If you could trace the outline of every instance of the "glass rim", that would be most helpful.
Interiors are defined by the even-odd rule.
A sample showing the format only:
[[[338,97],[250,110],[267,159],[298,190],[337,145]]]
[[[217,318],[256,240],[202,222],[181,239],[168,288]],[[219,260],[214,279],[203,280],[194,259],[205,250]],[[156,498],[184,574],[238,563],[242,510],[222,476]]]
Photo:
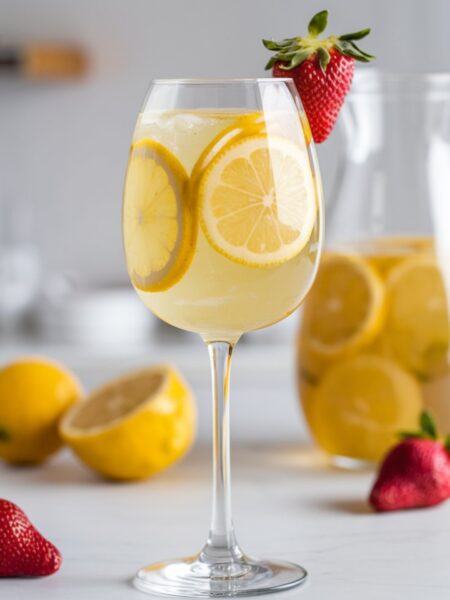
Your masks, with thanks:
[[[279,83],[291,83],[293,80],[289,77],[285,77],[281,78],[277,77],[258,77],[252,78],[248,77],[242,78],[231,78],[157,78],[152,80],[150,84],[179,85],[215,85],[238,84],[256,84]]]
[[[396,93],[403,94],[435,92],[441,92],[446,93],[450,92],[450,72],[446,71],[426,72],[417,72],[385,71],[372,68],[362,70],[356,70],[354,78],[354,84],[350,90],[349,97],[360,95],[375,95],[395,90]]]

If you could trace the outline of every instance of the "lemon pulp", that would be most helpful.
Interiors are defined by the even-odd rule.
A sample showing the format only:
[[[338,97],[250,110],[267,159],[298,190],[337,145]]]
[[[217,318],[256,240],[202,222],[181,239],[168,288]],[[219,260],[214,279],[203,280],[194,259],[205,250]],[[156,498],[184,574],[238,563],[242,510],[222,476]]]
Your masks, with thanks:
[[[158,291],[166,289],[175,283],[188,267],[192,255],[195,230],[192,211],[188,205],[187,189],[188,185],[187,175],[178,160],[162,145],[152,140],[143,140],[132,145],[125,184],[123,218],[124,243],[130,276],[136,287],[145,291]]]
[[[284,138],[261,134],[247,136],[230,143],[213,159],[203,175],[199,187],[199,198],[202,228],[209,242],[218,252],[231,259],[249,266],[270,267],[287,261],[300,253],[310,237],[315,220],[317,207],[314,198],[315,194],[307,154],[296,145]]]
[[[83,462],[106,478],[122,480],[144,479],[170,466],[186,453],[193,440],[195,429],[195,408],[191,391],[181,375],[171,365],[160,365],[134,372],[118,378],[93,391],[84,402],[70,410],[61,421],[60,428],[61,435]]]

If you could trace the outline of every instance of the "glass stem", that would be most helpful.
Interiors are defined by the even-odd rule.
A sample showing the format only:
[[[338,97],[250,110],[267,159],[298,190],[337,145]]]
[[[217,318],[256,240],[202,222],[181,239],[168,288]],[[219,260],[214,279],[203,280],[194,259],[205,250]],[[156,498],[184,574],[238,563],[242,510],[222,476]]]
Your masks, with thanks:
[[[231,514],[230,459],[230,422],[229,399],[229,386],[231,359],[233,345],[227,342],[218,341],[207,343],[210,357],[212,380],[213,408],[213,501],[211,525],[208,540],[202,552],[202,559],[210,563],[225,563],[229,565],[242,559],[243,555],[236,541]]]

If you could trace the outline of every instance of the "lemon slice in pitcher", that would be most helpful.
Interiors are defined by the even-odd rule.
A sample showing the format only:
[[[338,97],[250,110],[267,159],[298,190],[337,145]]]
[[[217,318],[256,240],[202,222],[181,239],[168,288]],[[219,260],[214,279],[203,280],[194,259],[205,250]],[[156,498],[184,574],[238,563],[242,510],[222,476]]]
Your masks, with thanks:
[[[422,397],[419,385],[414,378],[393,361],[376,355],[361,355],[337,363],[327,371],[317,389],[311,409],[312,427],[321,446],[333,454],[374,461],[379,459],[398,439],[398,431],[414,429],[422,407]]]
[[[132,146],[125,183],[123,215],[124,244],[128,268],[132,282],[138,288],[144,291],[163,291],[174,285],[183,275],[190,263],[193,253],[195,237],[193,210],[188,204],[188,177],[182,165],[172,153],[156,141],[143,139]]]
[[[306,347],[324,357],[335,358],[359,349],[373,340],[383,326],[385,311],[385,295],[383,282],[376,272],[364,259],[351,255],[331,253],[323,257],[315,283],[305,306],[305,331]]]
[[[387,280],[387,292],[388,306],[386,334],[382,337],[387,352],[405,366],[424,378],[442,373],[447,369],[450,340],[449,331],[449,312],[447,295],[441,271],[435,258],[428,255],[420,255],[406,259],[392,270]]]
[[[217,251],[232,260],[252,267],[267,268],[286,262],[299,254],[309,240],[316,220],[317,210],[316,193],[309,161],[306,152],[289,140],[281,137],[256,134],[232,140],[219,152],[206,169],[201,178],[198,191],[201,225],[208,241]]]

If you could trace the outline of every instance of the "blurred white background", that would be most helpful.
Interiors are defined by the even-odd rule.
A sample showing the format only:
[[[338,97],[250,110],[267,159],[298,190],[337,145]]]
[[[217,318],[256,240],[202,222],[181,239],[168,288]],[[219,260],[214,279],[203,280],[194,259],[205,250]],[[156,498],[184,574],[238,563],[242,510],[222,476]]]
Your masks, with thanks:
[[[372,26],[372,34],[364,43],[364,49],[377,55],[377,66],[386,70],[435,71],[450,69],[450,2],[446,0],[376,0],[308,0],[107,0],[0,0],[0,36],[2,41],[24,43],[35,40],[76,42],[85,47],[91,59],[90,73],[84,80],[61,83],[34,83],[6,78],[0,79],[0,207],[10,203],[28,205],[33,224],[32,235],[40,250],[45,270],[49,272],[77,273],[84,283],[100,285],[126,282],[120,231],[120,211],[122,183],[130,138],[136,116],[150,80],[155,77],[262,76],[268,56],[260,41],[264,37],[282,38],[303,33],[308,20],[318,9],[329,8],[329,32],[342,33]],[[337,130],[319,151],[326,193],[330,194],[336,155],[340,148],[340,136]]]

